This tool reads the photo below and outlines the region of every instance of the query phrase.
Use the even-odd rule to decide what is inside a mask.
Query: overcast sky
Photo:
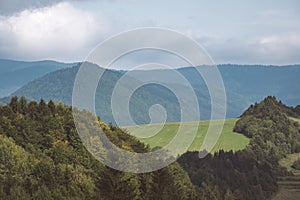
[[[94,47],[105,39],[120,32],[140,27],[159,27],[172,29],[185,34],[201,44],[216,63],[269,64],[291,64],[300,63],[300,1],[294,0],[251,0],[247,1],[233,0],[220,1],[216,0],[164,1],[154,0],[150,1],[136,0],[129,0],[125,1],[115,0],[86,1],[82,0],[67,1],[31,0],[0,0],[0,58],[24,60],[40,60],[49,59],[67,62],[82,61]],[[158,63],[163,56],[149,53],[138,56],[140,61],[144,57],[150,61],[154,60]],[[134,63],[124,61],[123,65]]]

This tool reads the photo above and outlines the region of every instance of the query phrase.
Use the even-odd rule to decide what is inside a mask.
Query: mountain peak
[[[255,104],[250,106],[241,116],[241,117],[246,116],[253,115],[258,118],[261,118],[268,117],[274,114],[280,114],[284,113],[289,116],[292,117],[300,117],[300,112],[298,112],[298,109],[291,107],[288,106],[282,103],[280,100],[278,101],[275,96],[267,96],[264,100],[259,103],[255,103]]]

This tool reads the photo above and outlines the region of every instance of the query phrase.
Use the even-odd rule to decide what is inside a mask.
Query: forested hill
[[[251,65],[229,64],[222,64],[217,66],[222,77],[227,93],[228,103],[239,104],[241,105],[235,105],[240,109],[238,116],[247,109],[249,105],[259,101],[266,96],[275,96],[289,105],[297,105],[300,101],[299,92],[300,94],[300,88],[297,86],[300,85],[300,65],[273,66],[261,65]],[[140,70],[142,71],[131,71],[131,75],[138,80],[142,80],[150,76],[154,76],[166,82],[174,82],[174,73],[170,70],[148,70],[147,72]],[[189,82],[194,86],[203,88],[204,81],[199,76],[194,67],[185,67],[177,69],[177,71],[184,75]],[[241,107],[243,102],[247,102],[246,107]],[[201,66],[197,68],[200,69],[205,68],[205,66]]]
[[[61,70],[50,73],[41,78],[33,81],[16,91],[13,95],[21,97],[21,96],[38,101],[42,98],[47,101],[51,99],[57,102],[61,101],[70,106],[72,102],[72,95],[75,78],[79,68],[79,66]],[[152,84],[139,88],[132,96],[130,100],[130,109],[134,121],[139,124],[151,122],[147,111],[151,105],[158,104],[163,105],[168,113],[167,121],[180,121],[180,111],[178,102],[175,95],[171,93],[168,89]],[[107,123],[115,123],[111,107],[111,98],[115,85],[122,76],[120,72],[112,70],[106,70],[103,74],[97,88],[95,97],[96,111],[103,121]],[[126,85],[120,86],[125,88],[129,85],[141,84],[141,82],[131,77],[123,77],[126,81]],[[85,67],[98,68],[99,66],[90,63],[85,65]],[[208,113],[207,109],[203,109],[203,113]],[[131,125],[125,123],[120,125]]]
[[[9,95],[15,91],[29,82],[42,76],[50,72],[65,68],[77,65],[74,63],[64,63],[53,61],[19,61],[3,59],[0,59],[0,97],[4,97]]]
[[[237,122],[234,128],[235,131],[250,137],[250,143],[244,150],[235,152],[225,152],[221,151],[216,153],[212,156],[208,156],[203,159],[198,159],[199,152],[189,152],[181,156],[178,161],[188,173],[193,183],[197,186],[201,194],[208,199],[247,199],[251,200],[270,199],[279,190],[276,182],[277,176],[284,176],[289,174],[286,170],[279,165],[279,160],[292,153],[300,153],[300,126],[298,122],[291,120],[289,116],[299,116],[299,105],[295,108],[286,106],[282,103],[277,101],[275,97],[269,96],[259,103],[249,107]]]
[[[25,98],[18,100],[15,96],[7,106],[0,106],[0,199],[11,200],[20,199],[24,200],[31,199],[56,200],[73,199],[81,200],[100,199],[114,200],[123,199],[149,200],[158,199],[198,199],[197,194],[187,175],[183,170],[176,162],[163,169],[151,173],[143,174],[134,174],[117,171],[107,167],[93,157],[83,146],[74,126],[71,107],[63,104],[56,104],[52,101],[46,103],[43,99],[39,102],[27,102]],[[126,147],[126,150],[140,152],[148,152],[149,148],[119,128],[114,126],[108,126],[104,123],[99,121],[99,124],[111,140],[113,142],[120,147]],[[100,144],[94,148],[99,148]]]
[[[272,115],[273,111],[275,113],[280,111],[280,113],[283,113],[290,117],[300,118],[300,105],[294,106],[296,107],[290,106],[288,106],[282,103],[282,101],[277,101],[276,97],[274,96],[268,96],[268,97],[264,99],[261,103],[254,103],[256,104],[250,106],[242,115],[241,117],[251,116],[255,116],[257,118],[264,118]]]
[[[135,174],[119,172],[105,166],[93,157],[83,146],[74,125],[71,107],[62,103],[56,104],[52,101],[29,102],[24,98],[13,97],[8,105],[0,107],[0,196],[4,199],[121,199],[198,199],[221,200],[236,199],[252,200],[269,199],[279,190],[276,181],[277,176],[287,174],[286,170],[279,166],[278,160],[289,153],[295,153],[300,151],[299,145],[300,125],[290,119],[285,111],[286,106],[279,102],[273,97],[268,97],[258,104],[251,106],[242,116],[236,125],[235,129],[251,138],[249,146],[243,150],[235,152],[228,152],[220,151],[199,160],[199,152],[189,152],[181,156],[178,161],[181,166],[176,162],[169,166],[155,172],[144,174]],[[149,147],[144,145],[118,127],[97,121],[114,144],[129,151],[144,152],[150,151]],[[294,113],[299,109],[290,108]],[[85,115],[91,115],[87,111]]]
[[[260,103],[253,105],[242,115],[241,119],[237,121],[234,131],[241,133],[256,140],[259,142],[267,143],[269,146],[264,147],[266,151],[269,150],[269,154],[277,157],[277,159],[282,157],[289,153],[295,153],[300,152],[300,135],[299,124],[288,117],[299,117],[299,106],[294,107],[296,108],[286,106],[282,102],[278,102],[275,97],[270,96],[266,98]]]
[[[299,76],[300,72],[300,66],[260,66],[220,65],[218,67],[222,76],[225,85],[227,100],[227,117],[232,118],[240,116],[249,105],[261,99],[267,95],[278,95],[282,100],[290,105],[296,105],[296,102],[300,101],[297,95],[300,91],[298,86],[300,82]],[[60,100],[69,105],[71,105],[73,84],[79,66],[73,68],[60,70],[50,73],[27,84],[12,94],[12,96],[25,96],[30,99],[38,101],[42,98],[46,100],[54,99],[57,103]],[[141,87],[132,94],[130,105],[130,110],[133,120],[138,124],[146,124],[150,122],[148,112],[150,107],[155,104],[160,104],[166,108],[168,118],[167,121],[172,122],[180,121],[180,109],[177,97],[170,90],[156,84],[149,84]],[[96,94],[96,109],[102,120],[108,123],[115,122],[112,115],[111,104],[111,97],[114,87],[120,78],[127,71],[106,70],[98,86]],[[193,88],[199,102],[202,120],[210,119],[210,112],[211,106],[209,93],[204,81],[195,69],[187,67],[176,70],[186,78]],[[140,71],[130,71],[130,75],[125,78],[130,82],[141,84],[149,77],[154,77],[168,84],[170,84],[179,91],[186,91],[187,85],[174,79],[174,71],[170,70],[144,70]],[[118,125],[133,125],[124,123]],[[190,108],[191,112],[196,109]],[[193,121],[199,120],[195,118]],[[188,105],[192,103],[187,102]],[[11,98],[10,96],[7,101]]]

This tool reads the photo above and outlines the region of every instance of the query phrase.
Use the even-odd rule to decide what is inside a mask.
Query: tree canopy
[[[196,199],[196,194],[195,189],[185,171],[176,162],[169,166],[155,172],[142,174],[137,174],[121,172],[110,168],[104,165],[90,154],[83,145],[76,131],[70,106],[67,106],[62,103],[56,104],[52,101],[29,102],[24,98],[13,97],[8,105],[4,106],[0,106],[0,195],[2,199],[90,199],[165,199],[174,199],[175,197],[181,199]],[[116,145],[127,150],[139,152],[145,152],[150,151],[149,147],[140,142],[136,139],[125,132],[120,128],[112,125],[107,125],[99,120],[99,122],[108,138]],[[98,146],[94,148],[101,148],[101,140]],[[88,111],[79,111],[84,112],[88,115]]]

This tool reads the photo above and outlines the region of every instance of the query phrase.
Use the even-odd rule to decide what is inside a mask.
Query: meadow
[[[125,129],[131,134],[136,136],[141,135],[146,136],[150,136],[152,137],[142,138],[138,138],[143,142],[150,145],[151,148],[158,147],[162,147],[166,145],[175,137],[179,127],[180,123],[173,122],[164,124],[162,129],[155,135],[151,136],[155,132],[163,125],[159,124],[155,124],[136,126],[132,126],[122,127]],[[248,138],[241,134],[233,132],[234,125],[238,119],[234,118],[235,119],[226,119],[224,125],[222,132],[216,144],[212,150],[211,153],[215,152],[222,149],[225,151],[229,151],[231,150],[235,151],[240,150],[245,148],[249,142],[249,138]],[[193,141],[188,150],[191,151],[199,151],[200,148],[209,127],[210,121],[201,121],[199,122],[183,122],[183,126],[187,129],[185,129],[188,135],[191,129],[192,130],[196,128],[199,123],[199,127],[197,133]]]

